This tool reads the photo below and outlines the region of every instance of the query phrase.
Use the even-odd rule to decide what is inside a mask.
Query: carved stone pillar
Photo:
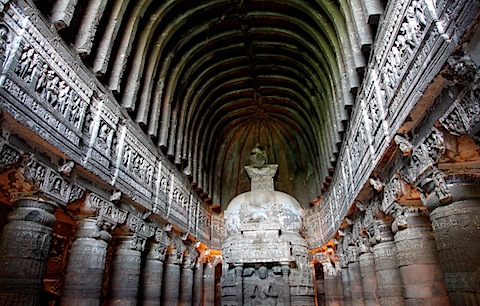
[[[380,305],[380,301],[378,297],[377,290],[377,278],[375,270],[374,254],[370,252],[359,255],[359,260],[361,276],[361,282],[362,282],[365,301],[365,306],[375,306]]]
[[[169,258],[165,266],[165,268],[163,294],[164,305],[178,305],[179,297],[180,275],[180,265],[176,262]]]
[[[163,282],[163,300],[162,305],[169,306],[176,306],[179,304],[180,292],[180,287],[181,269],[180,265],[183,260],[183,254],[185,250],[185,247],[183,243],[179,238],[175,238],[174,243],[174,248],[169,255],[165,266],[165,270]]]
[[[340,288],[339,283],[339,275],[337,270],[330,261],[322,263],[324,273],[325,295],[325,304],[328,306],[340,306],[343,301],[343,292]]]
[[[166,247],[160,243],[154,242],[149,245],[147,251],[145,262],[142,270],[141,277],[141,287],[143,299],[143,305],[153,306],[154,305],[161,305],[161,293],[163,274],[163,267],[165,256],[166,251]]]
[[[351,286],[348,268],[348,257],[345,250],[347,248],[343,245],[346,244],[345,242],[339,245],[337,250],[338,254],[339,265],[341,269],[340,276],[341,281],[344,300],[345,305],[350,306],[352,305]]]
[[[376,229],[379,243],[376,244],[373,248],[374,260],[378,286],[378,294],[381,305],[390,305],[392,306],[405,305],[403,297],[400,273],[398,265],[396,244],[393,240],[392,233],[390,229],[390,222],[385,220],[376,220]]]
[[[353,306],[352,303],[351,288],[351,284],[349,275],[348,266],[344,266],[341,270],[341,277],[343,288],[343,293],[345,305],[349,306]]]
[[[110,294],[109,305],[136,305],[137,301],[140,275],[141,263],[141,255],[142,247],[145,244],[135,235],[131,236],[125,236],[116,238],[116,245],[114,257],[111,264],[112,271],[110,277]]]
[[[434,238],[427,214],[423,213],[421,209],[408,209],[402,206],[401,213],[396,215],[396,219],[393,225],[394,230],[398,229],[395,235],[395,242],[397,246],[397,255],[402,282],[405,301],[406,305],[449,305],[448,298],[444,282],[443,273],[441,268]]]
[[[214,305],[215,301],[215,266],[211,263],[213,262],[209,262],[205,265],[204,272],[204,293],[203,295],[204,305]]]
[[[56,220],[53,214],[57,207],[54,203],[46,202],[39,198],[26,198],[18,200],[14,205],[14,209],[8,216],[9,223],[4,227],[0,242],[0,304],[5,305],[38,305],[43,285],[43,278],[52,235],[52,226]]]
[[[61,301],[62,305],[99,305],[101,296],[102,286],[105,267],[108,242],[112,236],[104,229],[109,229],[109,224],[105,224],[100,220],[92,218],[86,218],[77,222],[77,229],[74,235],[75,239],[72,243]]]
[[[203,302],[203,290],[204,284],[203,286],[204,280],[203,282],[204,276],[204,265],[203,261],[199,258],[195,266],[194,273],[193,297],[193,301],[192,305],[195,306],[201,306]]]
[[[349,259],[350,261],[348,265],[348,271],[350,282],[350,287],[352,299],[352,305],[365,305],[364,299],[364,295],[362,281],[360,268],[360,264],[358,261],[356,247],[350,245],[349,250]]]
[[[451,204],[435,208],[431,213],[430,217],[441,264],[444,272],[445,283],[450,301],[453,305],[469,305],[480,304],[480,225],[480,186],[466,183],[448,184],[448,189],[451,195]],[[431,194],[426,202],[428,208],[430,203],[435,201],[435,194]]]
[[[180,296],[179,305],[182,306],[191,305],[193,298],[193,272],[192,268],[189,266],[187,267],[182,267],[181,271],[180,286]]]
[[[189,248],[188,253],[184,256],[184,260],[182,266],[180,282],[180,294],[179,305],[182,306],[191,305],[193,298],[193,280],[194,276],[193,272],[193,268],[195,264],[198,253],[192,244]]]

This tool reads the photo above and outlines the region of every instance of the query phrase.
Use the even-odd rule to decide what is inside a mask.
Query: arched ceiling
[[[332,171],[360,77],[358,73],[365,64],[364,53],[369,44],[362,41],[358,20],[363,20],[369,32],[361,0],[347,1],[319,0],[315,1],[281,0],[171,0],[167,1],[141,0],[103,0],[99,1],[52,0],[35,2],[44,15],[56,26],[59,33],[83,58],[85,62],[151,138],[212,202],[225,207],[233,196],[250,188],[242,167],[248,163],[249,153],[257,143],[267,146],[269,162],[280,164],[276,189],[293,194],[303,205],[316,199]]]

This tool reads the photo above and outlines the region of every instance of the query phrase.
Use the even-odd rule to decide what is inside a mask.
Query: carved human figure
[[[63,115],[68,105],[68,100],[69,96],[70,88],[66,82],[62,80],[59,84],[58,101],[56,109],[57,108]]]
[[[23,52],[19,60],[19,66],[17,70],[18,75],[23,79],[27,74],[27,72],[30,67],[31,63],[33,59],[34,51],[34,49],[30,47],[25,47]]]
[[[80,127],[81,123],[81,116],[83,112],[83,107],[78,97],[75,92],[71,89],[68,101],[68,103],[71,104],[71,108],[69,116],[69,121],[73,123],[75,126]],[[86,115],[90,116],[89,120],[91,120],[91,117],[89,112],[87,112]],[[86,124],[90,127],[91,121]]]
[[[273,282],[268,279],[268,270],[265,266],[261,266],[258,270],[258,280],[253,284],[246,290],[250,290],[247,295],[251,298],[250,305],[253,306],[272,306],[277,305],[278,291],[276,283]]]
[[[102,121],[102,123],[100,127],[97,139],[97,146],[103,150],[107,151],[110,149],[110,145],[113,137],[113,129],[111,129],[109,125]]]
[[[168,183],[167,178],[163,177],[162,178],[160,182],[160,188],[163,193],[167,194],[168,192]]]
[[[45,73],[46,69],[45,68],[46,65],[41,58],[42,57],[38,54],[34,54],[33,59],[28,70],[28,74],[30,75],[29,79],[27,80],[29,83],[33,83],[38,77]]]
[[[51,70],[47,72],[48,75],[46,84],[45,89],[45,100],[49,103],[54,107],[57,105],[59,85],[60,80],[56,73]]]
[[[127,145],[125,148],[125,152],[124,153],[122,162],[125,167],[127,167],[129,162],[131,158],[132,152],[130,146]]]

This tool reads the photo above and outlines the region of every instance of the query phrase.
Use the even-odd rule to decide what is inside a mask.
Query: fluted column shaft
[[[445,283],[451,305],[480,305],[480,201],[480,186],[476,185],[462,184],[448,185],[448,187],[452,195],[453,202],[446,206],[435,208],[430,214],[431,221],[441,265],[444,272]]]
[[[365,306],[376,306],[380,305],[380,301],[378,297],[377,290],[377,278],[375,270],[374,255],[373,253],[364,253],[359,256],[360,271],[361,275],[361,280],[363,287]]]
[[[93,219],[84,219],[77,222],[77,229],[75,235],[75,239],[72,243],[61,301],[62,305],[99,305],[101,296],[103,279],[105,267],[108,243],[107,242],[111,237],[109,233],[99,229],[97,220]]]
[[[194,274],[193,297],[193,301],[192,305],[195,306],[201,306],[203,302],[203,292],[204,288],[203,284],[204,280],[204,268],[203,270],[204,265],[202,261],[198,260],[195,266]]]
[[[181,269],[180,265],[170,257],[165,265],[165,269],[163,283],[163,301],[162,305],[169,306],[177,306],[179,302],[180,292],[180,285]]]
[[[144,264],[141,275],[141,288],[143,300],[143,305],[148,306],[161,305],[161,296],[163,273],[163,262],[165,254],[163,253],[165,248],[158,243],[151,243],[149,246]]]
[[[109,305],[120,305],[124,306],[137,304],[141,264],[141,251],[136,248],[136,243],[132,242],[132,237],[120,237],[116,239],[117,243],[114,257],[112,261],[112,271],[110,277],[110,294]]]
[[[179,305],[182,306],[192,305],[193,295],[193,277],[194,277],[192,268],[190,267],[191,266],[187,267],[183,266],[181,270],[180,287],[180,292]]]
[[[413,306],[417,305],[434,306],[449,305],[447,293],[444,282],[443,272],[441,268],[434,238],[428,217],[423,215],[416,214],[406,216],[408,227],[398,231],[395,235],[395,242],[397,246],[397,255],[401,278],[402,280],[405,304]]]
[[[57,206],[52,203],[45,202],[39,199],[35,198],[33,199],[21,199],[14,204],[14,208],[8,217],[9,223],[4,227],[0,242],[0,304],[5,305],[38,305],[43,285],[43,279],[53,231],[52,227],[56,219],[53,214]]]
[[[203,294],[204,301],[204,305],[214,305],[215,301],[215,267],[210,263],[209,263],[205,266],[204,271],[204,296]]]

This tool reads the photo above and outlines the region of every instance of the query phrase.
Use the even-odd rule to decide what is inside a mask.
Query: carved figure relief
[[[249,276],[245,280],[244,305],[249,306],[269,306],[280,305],[276,302],[278,302],[281,290],[280,284],[276,280],[269,277],[268,268],[264,266],[260,266],[257,271]],[[247,273],[247,275],[251,273]]]
[[[34,52],[35,52],[33,48],[28,45],[24,47],[22,54],[20,57],[16,71],[17,75],[21,78],[25,80],[27,80],[26,78],[28,74],[28,72],[31,66],[32,65]]]
[[[19,162],[21,157],[20,156],[19,152],[18,152],[12,148],[6,145],[3,145],[0,150],[0,171],[3,171],[11,167],[15,164]]]

